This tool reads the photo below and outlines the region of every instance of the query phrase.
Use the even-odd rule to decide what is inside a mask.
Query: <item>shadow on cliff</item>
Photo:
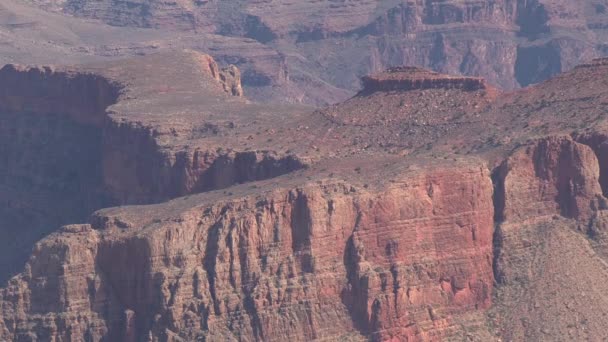
[[[354,241],[354,233],[347,241],[343,255],[343,261],[346,271],[347,281],[347,287],[343,289],[340,296],[343,305],[348,309],[354,328],[361,334],[365,336],[369,335],[370,329],[366,311],[367,307],[367,297],[362,288],[358,270],[358,260],[359,256]]]
[[[120,90],[117,86],[100,77],[88,74],[70,75],[47,68],[31,68],[8,65],[0,69],[0,158],[0,230],[3,238],[0,244],[0,283],[4,283],[24,266],[33,246],[37,241],[64,224],[84,221],[93,210],[117,204],[103,189],[102,160],[102,129],[107,118],[106,108],[117,101]]]
[[[0,232],[3,238],[0,242],[0,285],[4,283],[23,268],[36,242],[63,225],[85,222],[94,211],[112,206],[157,203],[180,196],[230,187],[236,184],[276,177],[306,167],[305,163],[292,155],[282,156],[259,152],[212,152],[187,153],[183,151],[164,153],[156,140],[154,129],[135,123],[117,121],[108,115],[107,108],[119,102],[121,94],[125,91],[122,85],[94,74],[57,71],[50,68],[22,67],[10,65],[0,68]]]

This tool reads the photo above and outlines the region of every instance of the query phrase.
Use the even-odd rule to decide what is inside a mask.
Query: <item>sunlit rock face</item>
[[[7,66],[0,71],[10,83],[0,84],[2,157],[3,221],[4,244],[6,285],[0,289],[0,340],[277,340],[485,340],[526,336],[579,336],[556,323],[542,333],[540,321],[549,314],[568,320],[574,316],[552,307],[576,306],[585,317],[589,336],[602,336],[605,318],[592,315],[602,307],[603,282],[597,282],[588,290],[595,300],[582,296],[578,279],[586,274],[608,277],[603,261],[606,254],[605,144],[608,62],[599,59],[534,87],[504,94],[480,78],[446,75],[412,67],[392,68],[365,78],[363,91],[346,101],[317,111],[302,106],[256,104],[241,97],[235,67],[222,69],[207,55],[186,51],[83,66],[50,68]],[[523,316],[535,324],[523,326],[516,316]],[[567,297],[555,295],[557,286],[567,292]]]

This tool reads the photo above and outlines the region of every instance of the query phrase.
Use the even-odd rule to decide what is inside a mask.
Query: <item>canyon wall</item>
[[[243,82],[252,98],[261,101],[303,102],[316,105],[338,102],[359,89],[359,77],[381,71],[391,66],[412,65],[429,68],[445,73],[484,77],[492,85],[508,89],[540,82],[607,51],[605,42],[607,25],[606,5],[590,1],[545,0],[457,1],[355,1],[337,3],[333,1],[300,2],[290,0],[274,1],[242,1],[237,4],[214,1],[136,1],[32,0],[38,5],[46,9],[80,17],[99,19],[111,25],[125,27],[145,27],[216,35],[212,54],[223,61],[235,63],[243,69]],[[236,42],[234,38],[249,40]],[[255,46],[256,54],[249,52]]]
[[[410,175],[386,189],[362,189],[355,192],[349,183],[306,184],[292,189],[275,189],[262,198],[252,196],[236,197],[190,207],[192,199],[177,199],[168,203],[171,213],[161,219],[157,217],[165,205],[105,210],[96,215],[91,225],[70,225],[37,244],[23,274],[13,279],[2,293],[3,338],[15,341],[34,335],[39,339],[142,340],[171,340],[203,338],[213,340],[285,340],[332,339],[349,336],[369,336],[374,340],[414,338],[426,340],[440,338],[456,330],[453,317],[465,312],[489,307],[492,289],[492,186],[489,175],[483,168],[471,166]],[[205,195],[198,195],[197,202],[206,202]]]
[[[600,60],[538,86],[504,95],[477,78],[448,76],[413,68],[393,69],[368,78],[371,87],[346,102],[321,110],[254,104],[241,99],[229,80],[239,79],[235,71],[223,77],[210,57],[187,51],[179,54],[151,56],[77,69],[5,68],[19,85],[19,77],[41,84],[70,84],[70,80],[90,80],[46,97],[24,86],[3,85],[3,173],[3,219],[15,220],[1,227],[9,238],[1,248],[20,271],[0,291],[0,340],[123,340],[127,341],[240,340],[461,340],[538,339],[543,336],[595,339],[606,331],[601,307],[580,293],[588,291],[602,304],[605,287],[601,281],[583,287],[577,280],[606,277],[607,233],[605,186],[605,94],[608,64]],[[94,89],[81,95],[109,107],[63,106],[78,89]],[[36,244],[24,267],[26,244],[15,246],[13,236],[33,243],[34,222],[46,237]],[[100,91],[86,82],[114,87],[112,101],[101,101]],[[546,317],[557,317],[547,334],[540,330]],[[97,206],[123,205],[101,210]],[[580,299],[589,309],[571,301]]]
[[[190,151],[167,151],[157,141],[155,129],[137,122],[122,122],[107,113],[109,107],[116,103],[120,96],[129,97],[123,85],[98,74],[8,65],[0,69],[0,201],[0,226],[5,237],[0,253],[0,281],[6,281],[7,277],[22,268],[33,243],[63,224],[84,221],[94,210],[115,205],[139,203],[153,203],[189,193],[224,188],[238,183],[272,177],[301,168],[305,165],[296,158],[259,151],[219,151],[201,148]],[[203,72],[209,74],[208,82],[217,82],[229,95],[242,96],[238,69],[231,67],[221,71],[212,59],[206,57],[200,60]]]
[[[175,341],[202,338],[212,340],[356,339],[387,340],[445,340],[463,333],[462,318],[491,308],[495,275],[499,285],[505,287],[526,277],[527,251],[540,242],[526,239],[541,236],[556,220],[577,219],[571,231],[588,234],[607,207],[599,183],[599,163],[591,148],[567,136],[542,138],[516,150],[491,174],[485,165],[469,161],[465,166],[447,164],[402,173],[383,186],[363,186],[357,181],[321,180],[287,188],[261,182],[253,193],[248,184],[230,188],[234,196],[215,192],[180,198],[162,204],[108,209],[96,213],[88,224],[66,226],[37,244],[23,273],[11,280],[1,294],[3,324],[0,337],[11,340],[28,338],[47,339],[132,340]]]
[[[105,108],[116,100],[118,94],[115,88],[99,77],[55,72],[50,69],[22,68],[8,65],[0,70],[0,77],[4,85],[0,91],[0,161],[0,199],[1,205],[0,225],[4,237],[1,250],[0,279],[6,282],[7,276],[20,270],[28,256],[32,245],[56,226],[85,219],[95,209],[117,204],[103,190],[103,177],[101,173],[102,133],[99,128],[105,119]]]

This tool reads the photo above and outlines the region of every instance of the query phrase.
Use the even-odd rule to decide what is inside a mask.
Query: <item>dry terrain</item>
[[[484,77],[492,85],[506,90],[534,84],[607,52],[608,4],[605,0],[429,0],[360,0],[338,1],[182,0],[171,1],[157,0],[4,0],[0,6],[0,59],[12,62],[60,63],[145,54],[160,50],[192,49],[211,54],[220,64],[235,64],[241,69],[247,96],[258,101],[308,104],[321,106],[346,100],[360,88],[359,78],[393,66],[414,65],[445,73]]]
[[[0,187],[2,243],[0,306],[0,340],[19,341],[113,341],[396,340],[425,341],[448,340],[601,340],[605,333],[606,264],[608,164],[608,60],[597,59],[543,83],[519,91],[503,92],[478,77],[449,76],[413,67],[399,67],[364,77],[361,92],[346,101],[319,110],[295,105],[258,104],[242,97],[241,74],[235,67],[220,67],[210,56],[190,50],[62,67],[8,65],[0,69]]]

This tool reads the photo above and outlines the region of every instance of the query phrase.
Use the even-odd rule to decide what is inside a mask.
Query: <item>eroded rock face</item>
[[[413,67],[396,67],[389,69],[385,72],[363,77],[362,82],[363,86],[362,93],[372,93],[378,91],[403,91],[433,89],[458,89],[468,91],[474,91],[488,89],[484,79],[480,78],[450,76],[428,71],[424,69]]]
[[[520,282],[529,283],[534,277],[529,275],[526,270],[537,266],[530,255],[535,248],[544,248],[544,237],[559,233],[548,232],[555,225],[557,230],[564,226],[568,226],[589,236],[604,236],[606,229],[605,220],[607,205],[600,183],[600,164],[592,148],[576,141],[569,136],[558,136],[540,139],[518,149],[496,169],[493,176],[495,184],[494,202],[498,226],[495,235],[495,259],[494,265],[496,280],[508,286]],[[560,217],[574,220],[567,224],[560,221]]]
[[[601,187],[599,181],[600,172],[598,160],[592,149],[585,145],[576,142],[571,138],[566,136],[546,138],[518,150],[497,169],[495,177],[499,188],[496,195],[497,205],[501,208],[497,215],[500,220],[515,222],[546,216],[558,215],[579,220],[584,222],[589,220],[604,202]]]
[[[4,281],[21,268],[33,243],[58,226],[74,222],[83,222],[94,210],[119,204],[153,203],[185,194],[222,188],[238,183],[277,176],[304,167],[303,163],[296,158],[265,151],[221,151],[202,148],[166,151],[158,140],[158,131],[139,122],[125,122],[113,117],[109,108],[122,97],[133,97],[119,81],[93,73],[7,65],[0,70],[0,175],[0,214],[0,226],[5,237],[0,253],[0,279]],[[219,97],[223,91],[232,96],[241,97],[240,73],[234,66],[221,70],[211,57],[194,53],[187,53],[200,67],[200,82],[217,83]]]
[[[101,174],[88,190],[100,188],[118,203],[157,203],[100,210],[79,224],[65,226],[37,244],[25,268],[0,291],[0,340],[150,340],[154,341],[207,340],[487,340],[525,336],[538,337],[542,317],[559,316],[559,322],[578,319],[578,312],[537,311],[537,302],[569,306],[554,288],[564,288],[575,298],[583,297],[569,274],[561,274],[560,262],[580,276],[580,267],[608,277],[604,261],[608,221],[603,186],[608,65],[599,60],[530,89],[504,94],[475,79],[442,75],[417,69],[396,69],[370,77],[378,88],[321,111],[289,106],[267,106],[248,102],[234,95],[233,88],[209,57],[186,52],[52,72],[67,75],[93,75],[122,86],[115,103],[105,109],[101,128],[89,120],[87,124],[103,133],[98,143]],[[594,319],[601,306],[586,311],[585,336],[595,337],[604,335],[604,318]],[[23,168],[27,177],[52,180],[26,163],[9,163]],[[72,146],[65,132],[52,141],[60,147]],[[547,245],[568,251],[570,238],[577,249],[562,257]],[[8,127],[3,133],[7,142],[19,130]],[[23,192],[23,203],[44,203],[27,200],[39,192]],[[7,144],[10,159],[22,144]],[[560,275],[560,285],[538,286]],[[81,133],[82,147],[96,139]],[[79,128],[66,113],[60,125],[72,124]],[[520,321],[519,316],[534,320],[534,328]],[[35,158],[37,149],[27,147],[25,155]],[[605,292],[600,284],[592,290],[595,295]],[[7,113],[3,118],[21,118],[18,113]],[[86,203],[82,196],[69,201]]]
[[[292,189],[279,189],[262,198],[248,197],[231,199],[190,208],[179,198],[174,204],[178,207],[168,219],[156,220],[153,213],[147,217],[136,210],[113,210],[99,214],[92,229],[90,225],[68,226],[37,245],[23,275],[13,279],[1,293],[5,329],[0,338],[17,341],[33,334],[38,338],[110,340],[172,340],[173,335],[189,340],[204,336],[209,339],[282,340],[334,339],[343,336],[371,336],[374,340],[439,338],[454,329],[453,315],[490,306],[492,286],[492,210],[490,177],[483,168],[471,167],[457,170],[442,169],[422,175],[412,175],[386,189],[353,191],[348,184],[305,185]]]
[[[408,339],[416,338],[426,340],[440,338],[452,323],[445,315],[486,308],[490,306],[493,277],[488,268],[491,264],[492,219],[487,215],[494,212],[489,197],[491,184],[485,171],[471,173],[465,177],[472,182],[465,185],[462,181],[454,179],[452,174],[428,175],[425,182],[409,188],[408,194],[402,197],[397,190],[393,190],[376,203],[367,204],[372,208],[372,215],[365,213],[360,217],[357,228],[348,242],[347,249],[347,274],[350,287],[346,293],[346,302],[354,316],[355,324],[370,335],[373,340]],[[471,200],[457,201],[462,196],[472,196]],[[434,327],[429,331],[421,327],[427,324]],[[430,219],[414,219],[422,214]],[[427,250],[428,243],[436,247]],[[428,225],[437,227],[433,229],[424,228]],[[461,274],[453,273],[457,268]]]
[[[606,52],[606,35],[607,19],[605,5],[592,1],[537,0],[531,1],[402,1],[354,1],[339,3],[332,1],[301,2],[292,0],[272,1],[244,1],[237,4],[212,1],[127,1],[119,3],[108,0],[33,0],[39,5],[76,16],[99,19],[114,26],[151,27],[189,32],[206,32],[221,36],[252,39],[269,50],[265,53],[249,54],[249,48],[234,47],[229,43],[219,45],[216,56],[227,61],[236,60],[244,70],[243,81],[255,99],[323,104],[342,101],[358,89],[360,76],[380,71],[392,66],[413,65],[430,68],[445,73],[484,77],[491,84],[510,89],[543,81],[584,61]],[[253,42],[241,41],[241,46],[251,46]]]

